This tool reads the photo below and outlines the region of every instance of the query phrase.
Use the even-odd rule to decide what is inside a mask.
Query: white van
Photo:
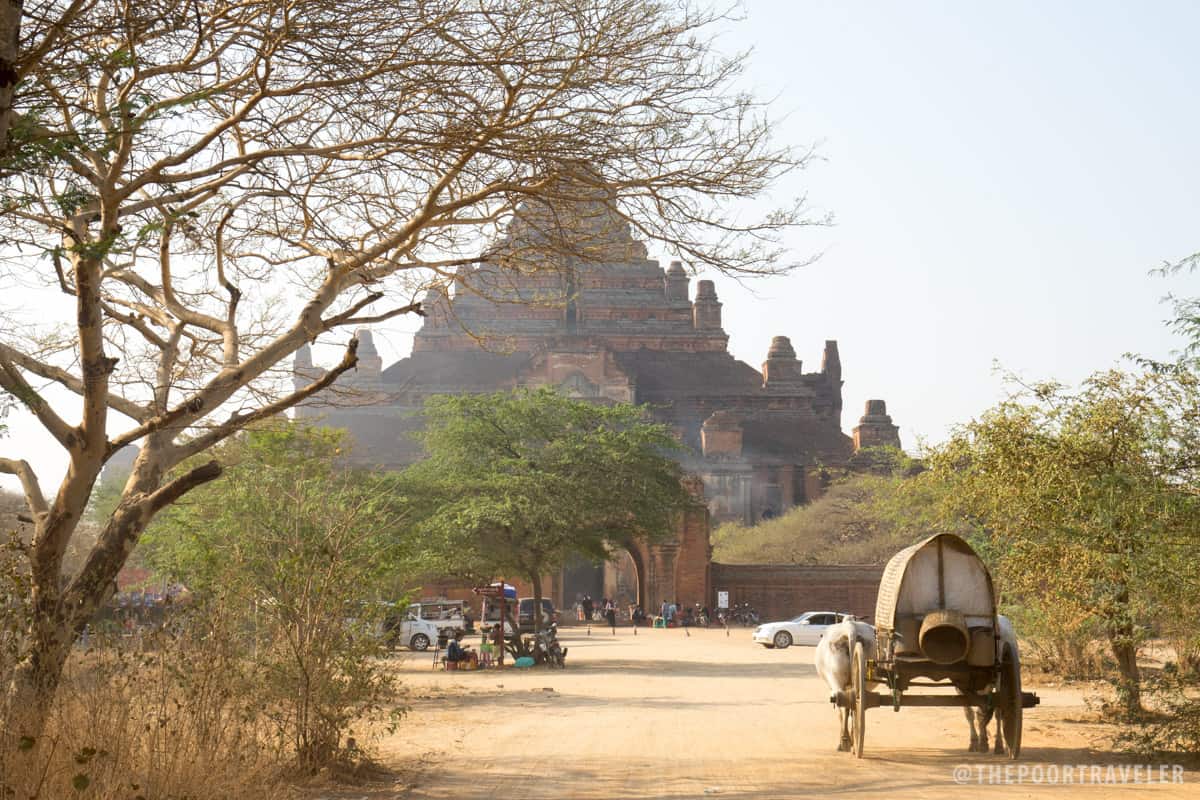
[[[465,601],[437,600],[424,600],[419,602],[408,605],[405,614],[405,619],[426,621],[433,624],[439,632],[451,633],[466,629],[464,613],[466,608]]]

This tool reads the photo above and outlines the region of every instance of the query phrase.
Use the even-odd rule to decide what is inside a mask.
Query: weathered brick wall
[[[715,609],[718,591],[729,591],[731,604],[750,603],[764,620],[787,619],[806,611],[844,611],[863,617],[873,617],[878,586],[884,568],[877,566],[748,565],[732,565],[713,563],[711,567],[711,604]]]
[[[702,508],[685,514],[682,523],[679,538],[680,545],[675,566],[675,595],[672,599],[686,605],[703,604],[710,593],[710,581],[711,548],[709,536],[709,513],[707,509]]]

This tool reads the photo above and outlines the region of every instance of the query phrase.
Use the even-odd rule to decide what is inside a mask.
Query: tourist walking
[[[615,635],[616,611],[616,605],[610,600],[606,600],[604,611],[604,615],[611,629],[613,635]]]

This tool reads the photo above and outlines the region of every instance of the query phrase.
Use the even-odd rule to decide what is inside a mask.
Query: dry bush
[[[7,732],[20,730],[20,718],[5,720],[0,737],[0,799],[89,797],[114,800],[161,799],[213,800],[253,796],[265,800],[285,797],[290,780],[328,766],[330,775],[355,774],[364,755],[358,745],[346,747],[353,728],[372,729],[372,722],[395,720],[399,711],[384,701],[393,695],[390,675],[372,658],[340,641],[327,648],[337,662],[334,668],[316,671],[302,691],[287,665],[290,656],[265,626],[252,627],[245,610],[213,602],[173,611],[163,628],[126,636],[110,621],[74,647],[42,735],[36,741]],[[14,662],[9,658],[0,680],[7,680]],[[320,753],[312,752],[314,731],[319,734]]]
[[[1172,648],[1177,655],[1177,666],[1182,674],[1193,680],[1200,679],[1200,644],[1194,636],[1187,638],[1172,639]]]
[[[1163,614],[1156,622],[1155,629],[1169,647],[1174,657],[1172,668],[1178,671],[1182,679],[1200,683],[1200,628],[1196,624],[1197,615],[1200,614],[1200,599],[1193,587],[1177,587],[1173,596],[1164,597],[1162,605],[1172,609],[1171,613]]]
[[[270,745],[253,695],[245,685],[254,678],[238,653],[237,636],[227,629],[193,624],[183,630],[154,632],[135,638],[107,635],[92,636],[87,648],[75,648],[40,740],[4,738],[0,758],[6,798],[62,798],[81,796],[100,799],[183,798],[198,800],[253,796],[267,800],[283,796],[279,753]]]

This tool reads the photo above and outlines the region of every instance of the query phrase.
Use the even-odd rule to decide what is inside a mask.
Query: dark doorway
[[[562,604],[565,609],[573,609],[577,601],[587,594],[598,602],[604,595],[604,565],[594,563],[580,556],[573,556],[567,563],[563,570],[563,593]]]

